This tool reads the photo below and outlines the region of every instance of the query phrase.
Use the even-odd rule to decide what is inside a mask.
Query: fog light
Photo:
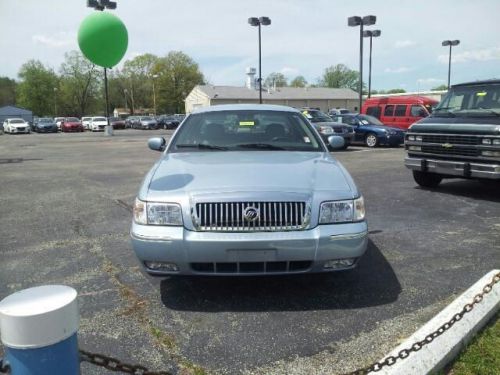
[[[324,265],[324,269],[341,269],[346,268],[351,266],[355,263],[356,259],[357,258],[350,258],[346,259],[341,259],[331,260],[327,261]]]
[[[500,157],[500,151],[482,151],[482,155],[485,156],[496,157]]]
[[[154,271],[176,272],[178,272],[179,271],[178,266],[174,263],[163,262],[149,261],[145,261],[144,263],[147,268]]]

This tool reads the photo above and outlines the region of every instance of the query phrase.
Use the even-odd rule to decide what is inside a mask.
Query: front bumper
[[[446,176],[454,176],[468,178],[500,179],[500,164],[489,164],[469,162],[448,160],[429,159],[422,157],[409,156],[405,158],[405,166],[410,169],[425,172],[440,174]]]
[[[144,267],[147,261],[174,263],[179,270],[175,272],[154,271],[145,267],[147,272],[154,275],[180,274],[187,275],[258,275],[318,272],[327,272],[333,270],[324,268],[326,262],[330,260],[347,259],[356,259],[353,265],[342,269],[355,268],[357,259],[363,255],[366,250],[368,242],[368,231],[366,222],[329,225],[320,225],[310,230],[283,232],[226,233],[218,232],[201,232],[189,231],[182,227],[148,226],[132,224],[131,233],[132,247]],[[259,264],[298,263],[307,264],[307,268],[294,271],[288,268],[281,270],[265,268],[259,271],[241,271],[240,264]],[[217,273],[217,266],[211,271],[206,271],[195,268],[199,264],[238,264],[238,271]]]
[[[379,143],[382,145],[396,146],[404,143],[404,134],[399,135],[398,134],[394,135],[390,135],[380,136],[379,139]]]

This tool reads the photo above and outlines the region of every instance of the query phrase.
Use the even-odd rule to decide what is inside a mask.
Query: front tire
[[[377,137],[376,134],[372,133],[368,133],[365,138],[365,145],[368,147],[373,148],[377,146],[379,142]]]
[[[413,175],[415,182],[419,185],[423,187],[430,188],[434,188],[438,186],[442,180],[442,178],[440,175],[426,172],[417,171],[413,170]]]

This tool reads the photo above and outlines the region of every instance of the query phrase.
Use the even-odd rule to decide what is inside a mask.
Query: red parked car
[[[384,97],[379,97],[367,99],[364,103],[360,113],[373,116],[380,120],[385,126],[395,127],[406,130],[415,122],[430,115],[433,106],[437,105],[439,101],[427,97],[419,96],[410,96]]]
[[[110,125],[114,128],[112,129],[125,129],[125,120],[122,119],[118,117],[110,117],[109,120]]]
[[[83,126],[81,122],[78,118],[70,117],[68,117],[63,120],[61,124],[61,132],[83,132],[84,130]]]

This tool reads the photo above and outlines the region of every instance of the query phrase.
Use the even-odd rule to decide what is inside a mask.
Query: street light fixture
[[[270,18],[266,17],[262,17],[256,18],[257,17],[252,17],[248,19],[248,23],[252,26],[256,26],[258,27],[258,31],[259,53],[259,79],[258,77],[259,85],[259,103],[262,104],[262,82],[261,49],[261,25],[266,26],[270,25],[272,23],[271,22]]]
[[[448,91],[450,87],[451,67],[451,58],[452,48],[453,46],[457,46],[460,42],[459,40],[446,40],[442,42],[442,46],[449,46],[449,58],[448,77]]]
[[[361,113],[362,101],[363,77],[363,30],[364,26],[368,26],[376,24],[376,16],[370,15],[362,17],[357,16],[353,16],[348,18],[348,26],[353,27],[360,26],[360,42],[359,73],[359,110]]]
[[[367,30],[363,32],[363,36],[365,37],[369,37],[370,38],[370,42],[369,63],[369,71],[368,92],[368,98],[372,97],[371,96],[371,81],[372,61],[372,41],[373,37],[378,37],[382,34],[380,30]]]

